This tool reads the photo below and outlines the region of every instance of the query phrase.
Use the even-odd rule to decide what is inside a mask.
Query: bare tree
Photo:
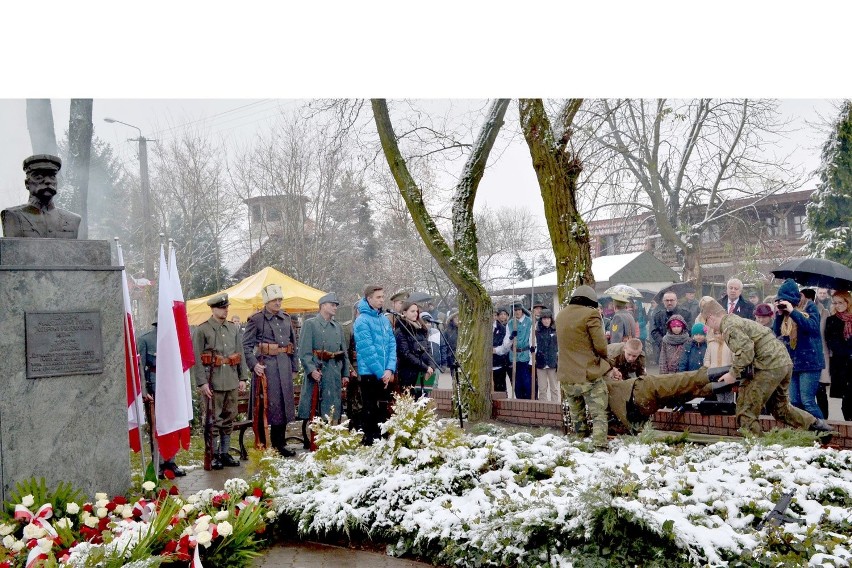
[[[432,256],[459,291],[459,320],[471,323],[461,327],[458,343],[458,358],[473,380],[473,395],[469,399],[471,419],[483,419],[491,414],[491,351],[492,302],[479,279],[479,268],[476,227],[473,214],[473,205],[479,183],[483,175],[487,160],[503,122],[509,101],[505,98],[494,101],[488,110],[486,121],[478,135],[454,191],[452,213],[453,244],[452,248],[443,236],[424,203],[422,190],[412,176],[398,143],[391,121],[386,101],[382,99],[373,99],[372,104],[374,118],[385,157],[417,230]]]
[[[68,137],[68,157],[67,172],[65,176],[65,184],[70,188],[71,196],[70,210],[79,213],[82,217],[78,235],[80,239],[88,239],[88,195],[93,129],[92,117],[93,99],[72,99],[70,105],[70,113]]]
[[[597,203],[627,205],[635,212],[646,210],[652,212],[661,240],[675,249],[682,258],[683,280],[701,281],[701,233],[708,224],[736,212],[724,205],[731,197],[766,196],[796,187],[800,176],[787,165],[786,158],[766,157],[766,146],[785,131],[786,124],[780,120],[776,101],[741,99],[724,100],[700,99],[683,101],[657,100],[604,100],[583,106],[583,135],[590,138],[598,148],[584,157],[584,163],[594,163],[594,174],[583,180],[589,190],[596,191]]]
[[[545,208],[545,214],[556,260],[558,295],[560,303],[566,303],[572,290],[582,284],[594,285],[588,229],[578,210],[576,196],[582,163],[570,145],[573,132],[573,120],[582,103],[582,99],[569,99],[562,107],[553,126],[548,118],[542,99],[521,99],[519,103],[520,120],[533,162]]]
[[[27,125],[31,141],[33,154],[46,154],[57,155],[58,151],[55,132],[51,103],[50,99],[27,99],[26,106]]]

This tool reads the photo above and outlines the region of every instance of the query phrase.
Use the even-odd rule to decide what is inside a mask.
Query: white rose
[[[113,513],[116,515],[121,515],[123,511],[125,506],[120,504],[117,504],[114,509]]]
[[[189,513],[195,510],[195,505],[189,503],[182,506],[182,510],[186,513]]]
[[[11,535],[7,535],[3,538],[2,542],[4,547],[10,550],[16,541],[16,539]]]
[[[266,517],[269,519],[273,519],[277,516],[276,515],[275,511],[269,511],[266,513]]]
[[[209,524],[209,523],[212,519],[211,515],[205,514],[200,516],[199,516],[197,520],[198,523],[205,523]]]
[[[0,536],[4,536],[9,535],[15,530],[16,526],[12,524],[0,524]]]
[[[227,510],[221,510],[223,511],[218,511],[215,515],[215,520],[219,521],[223,521],[227,519],[229,516],[229,511]]]
[[[209,521],[199,521],[201,522],[197,522],[193,529],[196,535],[209,529]]]
[[[71,514],[75,514],[79,513],[80,508],[78,504],[73,502],[66,504],[66,509],[67,513]]]
[[[107,493],[100,492],[95,494],[95,499],[98,500],[108,500],[108,496]]]
[[[223,521],[217,525],[217,529],[220,536],[225,537],[229,536],[229,535],[233,534],[233,528],[231,524],[227,521]]]
[[[98,509],[96,513],[99,518],[103,518],[107,516],[109,512],[107,508],[106,507],[102,507]]]
[[[53,540],[50,538],[41,538],[36,542],[41,550],[46,553],[49,553],[53,546]]]
[[[199,501],[199,496],[196,494],[192,494],[194,495],[190,495],[187,499],[187,502],[193,504],[191,503],[195,503]]]
[[[98,526],[99,522],[97,517],[91,516],[87,516],[84,521],[85,525],[91,528],[94,528]]]
[[[55,525],[60,528],[71,528],[72,524],[71,520],[70,519],[66,517],[67,518],[62,518],[57,521],[56,521]]]
[[[155,482],[150,481],[146,481],[142,484],[142,488],[146,491],[152,491],[156,486]]]
[[[110,502],[106,499],[100,499],[95,502],[95,508],[104,508]]]
[[[34,499],[33,495],[29,494],[29,495],[24,496],[21,503],[24,507],[30,507],[34,505]]]
[[[32,539],[37,539],[43,537],[46,533],[45,529],[37,525],[30,523],[24,527],[23,533],[24,539],[28,541]]]
[[[191,536],[193,533],[193,528],[188,526],[182,531],[181,536],[187,536],[187,535]]]
[[[25,544],[23,540],[18,540],[11,546],[12,550],[16,552],[20,552],[25,546]]]
[[[199,532],[195,535],[197,544],[205,546],[209,545],[212,539],[211,533],[206,530]]]
[[[122,518],[127,519],[133,516],[133,512],[132,508],[128,507],[125,507],[122,511]]]

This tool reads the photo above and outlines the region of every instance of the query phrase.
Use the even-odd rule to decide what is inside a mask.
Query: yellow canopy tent
[[[262,308],[261,289],[270,284],[278,284],[283,288],[284,297],[281,308],[290,313],[314,312],[319,310],[318,301],[325,293],[300,282],[270,267],[266,267],[255,274],[248,277],[231,287],[216,293],[224,292],[228,294],[230,303],[229,318],[237,314],[244,321],[251,315]],[[190,300],[186,302],[189,325],[199,325],[211,317],[210,307],[206,304],[207,300],[215,294]]]

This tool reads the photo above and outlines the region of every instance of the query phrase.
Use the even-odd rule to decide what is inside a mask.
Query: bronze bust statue
[[[62,164],[60,158],[46,154],[38,154],[26,158],[23,163],[23,169],[26,174],[25,185],[31,195],[28,203],[3,210],[0,214],[4,237],[32,237],[77,239],[81,217],[73,213],[56,207],[53,203],[53,199],[57,192],[57,174]]]

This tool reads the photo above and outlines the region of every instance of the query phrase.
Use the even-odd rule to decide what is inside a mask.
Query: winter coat
[[[733,314],[737,315],[743,318],[754,320],[753,310],[754,312],[754,305],[750,302],[740,296],[737,301],[734,308]],[[719,303],[726,312],[728,312],[728,298],[726,294],[717,300]],[[797,301],[792,303],[796,305]]]
[[[625,381],[632,376],[639,377],[646,375],[646,361],[644,351],[630,364],[624,355],[624,343],[611,343],[608,347],[608,357],[614,368],[618,369]]]
[[[689,318],[688,312],[676,306],[674,310],[670,312],[666,311],[662,305],[659,310],[654,313],[651,331],[652,341],[659,345],[668,331],[667,322],[673,315],[680,315],[683,319],[684,323],[684,327],[688,329],[687,322]]]
[[[691,371],[699,369],[703,364],[708,344],[704,341],[698,343],[694,339],[685,345],[684,349],[678,364],[678,372]]]
[[[492,347],[495,349],[501,349],[508,334],[505,326],[500,322],[495,320],[493,324],[492,339]],[[507,350],[504,354],[493,353],[492,358],[492,367],[495,368],[505,367],[509,365],[509,356]]]
[[[793,363],[793,371],[821,371],[825,366],[820,329],[820,315],[815,303],[809,300],[804,309],[804,313],[798,309],[794,309],[789,315],[785,314],[776,315],[773,331],[786,346]],[[797,341],[795,349],[791,346],[789,338],[781,335],[781,327],[785,317],[790,317],[795,323],[797,327]]]
[[[678,336],[668,331],[664,337],[660,345],[659,366],[659,374],[667,374],[677,372],[680,359],[686,345],[690,340],[685,328]],[[666,321],[666,330],[672,321],[680,321],[684,328],[686,327],[686,318],[679,314],[675,313]]]
[[[415,326],[401,317],[397,322],[395,333],[396,339],[397,365],[397,373],[401,387],[413,386],[419,375],[425,373],[428,367],[436,367],[431,358],[431,348],[426,329],[420,326]]]
[[[725,314],[719,324],[721,336],[730,349],[733,356],[730,371],[735,378],[739,378],[748,364],[753,364],[755,370],[764,370],[779,369],[792,364],[790,356],[787,350],[781,342],[777,340],[772,330],[752,320],[748,320],[732,314]]]
[[[513,335],[516,341],[516,346],[514,350],[510,350],[509,354],[510,364],[516,356],[518,362],[527,363],[530,361],[529,343],[532,326],[532,322],[529,316],[524,315],[520,321],[513,317],[506,324],[507,332]]]
[[[845,339],[843,334],[844,322],[835,314],[826,319],[825,334],[825,340],[831,354],[829,364],[831,383],[830,395],[835,398],[842,398],[848,390],[847,385],[850,380],[850,373],[852,373],[852,337]]]
[[[607,343],[600,314],[597,309],[580,305],[569,304],[557,314],[555,323],[558,347],[558,365],[557,376],[562,384],[583,384],[596,381],[609,371],[611,366],[607,359]]]
[[[625,309],[623,310],[617,310],[614,314],[610,322],[610,343],[620,343],[632,338],[636,337],[636,331],[637,325],[635,320],[630,312]]]
[[[354,324],[353,333],[355,338],[357,358],[358,375],[372,375],[380,379],[386,370],[396,371],[397,360],[396,349],[396,340],[390,322],[381,313],[370,306],[365,297],[358,302],[359,315]]]
[[[557,369],[557,362],[558,348],[556,330],[552,323],[550,327],[545,327],[539,322],[536,327],[536,368],[542,369],[547,367]]]

